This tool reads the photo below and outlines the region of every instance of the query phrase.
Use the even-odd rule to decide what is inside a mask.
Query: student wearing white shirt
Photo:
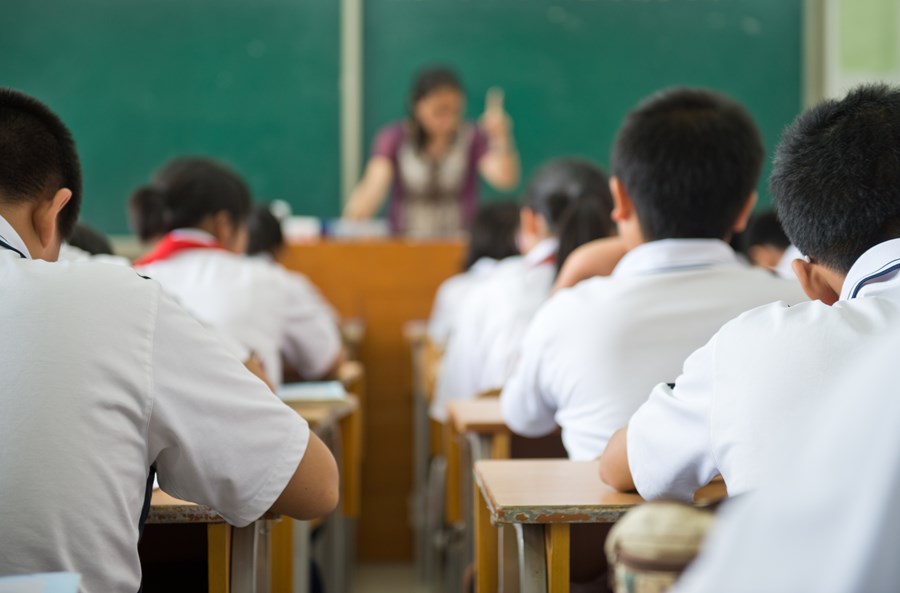
[[[817,406],[811,410],[811,421],[797,427],[791,454],[774,458],[771,483],[732,502],[718,512],[714,528],[707,537],[700,555],[670,593],[794,593],[798,592],[843,593],[896,591],[900,576],[897,552],[900,541],[900,436],[900,392],[896,378],[897,353],[900,349],[900,334],[895,331],[883,339],[873,340],[853,351],[836,372],[829,374],[833,383],[815,394]]]
[[[533,437],[549,434],[559,426],[569,457],[575,460],[597,459],[609,438],[641,404],[654,384],[676,377],[685,357],[707,340],[725,322],[744,310],[779,299],[796,302],[804,297],[798,285],[777,278],[768,272],[743,266],[726,241],[733,231],[741,231],[753,206],[763,153],[759,134],[749,114],[732,99],[701,89],[670,89],[650,97],[629,113],[614,143],[611,186],[620,241],[629,249],[609,277],[591,278],[558,293],[537,313],[523,340],[519,365],[504,387],[501,398],[504,419],[513,432]]]
[[[832,388],[837,370],[849,364],[855,353],[879,336],[900,333],[900,147],[900,89],[874,85],[853,90],[843,101],[826,101],[799,117],[785,132],[777,151],[770,183],[779,217],[790,239],[809,259],[794,262],[794,271],[812,301],[791,307],[776,303],[750,311],[726,324],[709,342],[688,358],[674,386],[662,384],[653,389],[649,399],[611,440],[601,460],[602,479],[620,489],[636,488],[644,498],[689,498],[695,489],[721,474],[731,495],[750,492],[767,481],[773,461],[790,454],[820,405],[820,395]]]
[[[297,301],[306,305],[310,308],[309,317],[319,320],[330,318],[337,328],[340,322],[339,314],[322,295],[318,288],[303,274],[282,267],[277,262],[286,248],[286,244],[280,222],[267,204],[257,204],[252,209],[248,219],[248,238],[246,252],[248,256],[265,262],[270,266],[287,272],[292,281],[296,285]]]
[[[62,241],[71,234],[81,203],[81,174],[73,139],[63,123],[42,104],[18,92],[0,88],[0,163],[15,163],[15,167],[0,167],[0,317],[5,337],[0,346],[0,575],[69,570],[82,574],[81,593],[132,593],[140,588],[141,574],[137,546],[154,467],[164,488],[173,495],[213,507],[235,525],[247,525],[268,510],[308,519],[328,513],[337,503],[338,478],[335,460],[302,419],[285,405],[153,281],[144,279],[125,267],[76,262],[56,262]]]
[[[343,357],[340,334],[332,315],[319,299],[311,298],[310,287],[282,268],[243,256],[247,239],[247,217],[251,207],[250,194],[244,182],[231,170],[210,160],[197,157],[185,157],[170,162],[159,171],[151,184],[137,190],[130,201],[141,238],[163,236],[151,252],[135,262],[135,268],[159,282],[200,320],[243,344],[259,356],[271,383],[278,386],[282,379],[282,358],[305,379],[318,379],[334,375]]]
[[[549,296],[557,271],[567,255],[578,246],[593,239],[608,236],[613,228],[609,216],[612,206],[606,175],[597,166],[583,159],[561,158],[546,163],[532,177],[525,192],[524,203],[520,211],[519,247],[524,256],[508,258],[499,264],[489,280],[474,288],[461,306],[455,330],[448,343],[430,412],[434,420],[443,421],[446,417],[445,403],[453,399],[472,399],[485,390],[501,388],[515,364],[522,335],[535,312]]]
[[[439,347],[445,347],[453,330],[461,306],[471,289],[490,277],[499,262],[506,258],[517,255],[516,236],[519,223],[519,208],[514,202],[499,202],[481,206],[475,216],[469,234],[467,253],[463,267],[465,271],[448,279],[441,284],[436,295],[428,325],[428,334],[431,341]]]

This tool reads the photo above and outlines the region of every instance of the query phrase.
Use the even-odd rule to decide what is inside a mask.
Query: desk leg
[[[311,534],[310,523],[307,521],[300,521],[289,519],[284,520],[292,522],[293,558],[293,585],[292,589],[293,593],[308,593],[310,584]]]
[[[510,459],[511,449],[511,438],[508,432],[495,433],[491,440],[490,459]]]
[[[540,524],[515,524],[518,544],[518,558],[520,575],[519,580],[521,593],[547,593],[547,577],[546,552],[544,530],[544,526]]]
[[[498,525],[498,551],[499,565],[498,572],[499,581],[498,593],[516,593],[520,592],[518,558],[518,545],[515,527],[509,524]]]
[[[209,593],[230,593],[231,552],[232,536],[232,527],[227,524],[208,524],[207,530],[208,576],[208,587]]]
[[[233,593],[261,593],[259,589],[260,547],[264,545],[268,549],[261,541],[262,531],[259,524],[265,522],[256,522],[245,527],[235,529],[232,541],[232,556],[231,589]],[[264,564],[268,565],[268,558]]]
[[[476,593],[496,593],[498,586],[498,530],[491,524],[489,511],[486,502],[476,484],[474,488],[475,512],[475,552],[476,574]]]
[[[547,578],[547,587],[548,593],[568,593],[570,585],[570,525],[557,523],[548,525],[545,529],[545,535]]]
[[[286,517],[282,517],[274,525],[272,531],[272,593],[292,593],[293,573],[293,521]]]
[[[445,520],[448,525],[455,526],[461,519],[459,478],[460,472],[460,437],[449,421],[444,426],[446,459],[445,506]]]

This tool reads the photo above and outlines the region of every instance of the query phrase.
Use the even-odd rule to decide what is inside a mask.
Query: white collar
[[[169,233],[174,238],[186,239],[200,242],[208,244],[216,244],[217,241],[213,235],[203,230],[195,228],[180,228],[174,230]]]
[[[527,267],[533,267],[541,264],[555,255],[558,250],[559,242],[556,237],[550,237],[541,241],[530,250],[524,257],[524,262]]]
[[[620,261],[612,272],[612,277],[623,277],[699,268],[717,265],[739,265],[739,260],[731,247],[723,241],[715,239],[665,239],[642,244],[629,251]]]
[[[9,222],[0,215],[0,240],[2,240],[10,246],[19,251],[29,259],[31,259],[30,253],[20,236]]]
[[[869,249],[853,264],[844,281],[841,293],[841,301],[861,297],[896,293],[900,296],[900,278],[897,273],[900,269],[900,239],[893,239],[879,244]]]
[[[498,262],[499,261],[489,257],[481,257],[471,265],[468,271],[476,275],[487,273],[495,267]]]

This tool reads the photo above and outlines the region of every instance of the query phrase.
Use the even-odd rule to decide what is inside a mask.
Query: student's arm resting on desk
[[[387,197],[394,174],[391,160],[383,156],[376,155],[369,160],[362,179],[353,190],[343,211],[343,217],[352,220],[368,220],[375,216]]]
[[[625,454],[615,454],[615,448],[606,464],[611,479],[615,481],[621,477],[621,473],[612,471],[624,458],[627,463],[635,488],[646,499],[672,498],[690,501],[695,491],[721,473],[717,465],[710,438],[710,413],[715,393],[715,358],[716,336],[709,343],[695,352],[685,361],[683,372],[677,379],[675,385],[659,384],[652,391],[649,398],[632,417],[627,428],[615,445],[620,448],[623,440],[627,450]]]
[[[628,463],[627,450],[627,427],[623,427],[614,433],[608,442],[606,448],[600,458],[600,477],[603,482],[622,492],[635,491],[635,486]]]
[[[231,523],[239,526],[249,524],[274,506],[300,519],[324,515],[336,506],[338,497],[338,475],[333,457],[310,431],[306,422],[278,399],[264,383],[250,373],[226,347],[169,297],[161,295],[151,340],[153,351],[152,367],[148,369],[148,387],[152,396],[147,427],[148,465],[156,462],[161,488],[174,496],[212,507]]]
[[[619,237],[610,237],[589,242],[579,247],[569,255],[558,275],[554,287],[554,291],[573,286],[583,280],[596,276],[609,276],[618,263],[627,251],[627,247]]]

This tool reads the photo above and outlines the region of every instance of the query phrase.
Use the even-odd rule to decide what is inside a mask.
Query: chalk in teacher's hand
[[[504,111],[504,101],[505,95],[503,89],[499,87],[492,87],[487,90],[485,105],[485,112]]]

